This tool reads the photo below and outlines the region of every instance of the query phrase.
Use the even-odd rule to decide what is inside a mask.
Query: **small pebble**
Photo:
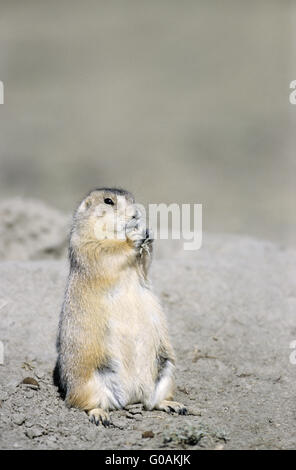
[[[31,377],[26,377],[22,380],[21,384],[27,385],[29,387],[36,390],[40,388],[39,384],[36,379],[35,379]]]
[[[192,408],[193,409],[189,408],[188,413],[189,415],[198,416],[202,416],[202,414],[201,410],[196,409]]]
[[[132,413],[128,412],[127,411],[126,416],[129,419],[133,419],[138,420],[138,421],[142,419],[142,413]]]
[[[129,409],[138,408],[138,407],[142,408],[143,406],[143,404],[141,403],[133,403],[135,404],[130,404],[126,405],[126,407],[124,408]]]
[[[31,439],[42,436],[44,434],[44,430],[40,427],[38,426],[36,426],[26,430],[25,434]]]
[[[143,418],[142,413],[138,414],[135,414],[134,417],[136,420],[137,421],[141,421]]]
[[[15,415],[12,419],[12,422],[15,424],[20,426],[25,422],[26,418],[24,414],[17,414],[19,415]]]
[[[153,431],[149,430],[150,431],[144,431],[142,434],[142,438],[153,438],[154,436],[154,435]]]
[[[34,422],[30,421],[26,421],[26,425],[25,423],[26,428],[30,428],[34,426]]]

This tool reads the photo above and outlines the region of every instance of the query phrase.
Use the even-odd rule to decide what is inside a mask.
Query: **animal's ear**
[[[80,205],[78,209],[78,212],[83,212],[90,208],[92,204],[92,200],[91,197],[87,197]]]
[[[92,201],[90,197],[88,197],[85,201],[85,208],[87,209],[91,207],[92,203]]]

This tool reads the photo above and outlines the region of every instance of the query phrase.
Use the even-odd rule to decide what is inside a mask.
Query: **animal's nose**
[[[141,215],[141,214],[138,208],[133,206],[131,207],[127,210],[127,216],[133,219],[139,219]]]
[[[135,208],[135,211],[132,217],[134,219],[139,219],[141,216],[141,214],[138,208]]]
[[[141,217],[141,212],[140,208],[138,208],[136,204],[131,204],[127,206],[125,212],[125,216],[129,219],[135,220],[139,220]]]

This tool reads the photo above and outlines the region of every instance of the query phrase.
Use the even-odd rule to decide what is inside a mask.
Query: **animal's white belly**
[[[129,296],[126,295],[122,296],[118,293],[114,296],[112,310],[108,326],[107,341],[107,347],[110,359],[110,374],[106,377],[117,396],[121,406],[129,403],[143,401],[147,400],[153,393],[155,386],[156,360],[160,337],[160,327],[159,308],[150,291],[140,287],[139,289],[131,292]]]

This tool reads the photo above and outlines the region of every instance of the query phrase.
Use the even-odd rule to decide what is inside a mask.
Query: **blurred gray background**
[[[105,185],[120,185],[134,192],[139,202],[195,202],[203,204],[204,231],[242,233],[290,244],[295,244],[295,140],[296,108],[289,103],[289,83],[296,78],[296,11],[295,2],[287,0],[222,0],[138,0],[34,1],[0,0],[0,76],[5,88],[5,104],[0,106],[0,199],[17,196],[38,198],[63,210],[72,210],[80,199],[93,187]]]

